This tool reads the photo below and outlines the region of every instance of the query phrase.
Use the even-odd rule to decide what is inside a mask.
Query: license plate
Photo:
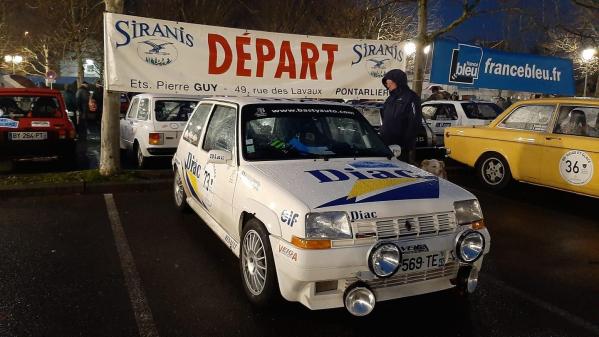
[[[47,132],[10,132],[8,137],[12,140],[43,140],[47,139]]]
[[[453,252],[437,252],[435,253],[429,253],[414,255],[416,254],[405,255],[403,256],[402,263],[399,270],[403,272],[407,272],[422,271],[430,269],[443,267],[447,263],[451,262],[455,260]]]

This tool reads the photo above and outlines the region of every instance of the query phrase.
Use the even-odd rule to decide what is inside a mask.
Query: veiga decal
[[[564,154],[561,158],[559,165],[560,174],[564,180],[570,184],[579,186],[587,184],[592,179],[594,168],[593,163],[590,157],[586,152],[577,150],[571,150]]]
[[[149,64],[157,66],[165,66],[175,62],[178,57],[178,51],[175,45],[182,45],[186,47],[194,47],[194,37],[190,34],[185,32],[183,27],[172,26],[158,23],[150,24],[133,20],[120,20],[115,23],[115,29],[122,36],[122,41],[116,41],[116,48],[127,46],[136,40],[137,44],[137,53],[140,58]]]
[[[288,210],[284,210],[281,214],[280,220],[291,227],[296,223],[299,216],[299,214],[294,212],[295,211]]]
[[[352,168],[347,168],[343,171],[335,169],[312,170],[304,171],[315,177],[319,183],[334,183],[357,178],[349,193],[345,196],[332,200],[321,205],[315,208],[361,203],[401,200],[439,198],[439,182],[438,177],[431,175],[422,175],[412,171],[403,169],[356,170]]]
[[[19,122],[11,119],[5,118],[0,118],[0,127],[11,128],[18,128]]]
[[[225,235],[225,236],[224,240],[227,245],[231,250],[235,250],[237,248],[238,244],[235,240],[228,235]]]
[[[351,221],[361,220],[378,218],[377,217],[377,213],[374,211],[351,211],[350,214]]]
[[[451,60],[449,77],[449,82],[467,84],[473,84],[475,80],[479,78],[479,74],[480,66],[483,55],[483,51],[481,47],[463,44],[458,44],[458,49],[453,49]]]
[[[352,48],[356,57],[352,61],[352,66],[359,64],[363,64],[368,74],[374,78],[382,78],[387,71],[393,68],[399,68],[402,61],[403,63],[403,49],[399,43],[393,44],[380,43],[375,44],[364,43],[360,44],[355,44]]]
[[[279,253],[289,258],[293,261],[297,261],[297,252],[296,252],[289,248],[280,244],[279,243],[278,249]]]
[[[429,252],[429,247],[425,244],[417,244],[415,245],[401,246],[400,249],[403,254],[413,254],[425,252]]]

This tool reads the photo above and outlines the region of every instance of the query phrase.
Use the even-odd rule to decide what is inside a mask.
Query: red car
[[[60,159],[69,163],[74,162],[76,150],[75,138],[76,132],[72,122],[68,117],[64,101],[60,92],[56,90],[36,88],[0,88],[0,161],[12,160],[53,159]]]

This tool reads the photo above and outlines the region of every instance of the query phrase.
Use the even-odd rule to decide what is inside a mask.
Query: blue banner
[[[478,88],[503,89],[540,93],[566,95],[573,96],[575,92],[572,61],[567,59],[529,54],[511,53],[445,40],[435,40],[430,83],[456,85],[461,87]]]

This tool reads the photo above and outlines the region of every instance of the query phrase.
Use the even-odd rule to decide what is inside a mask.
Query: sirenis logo
[[[382,78],[387,71],[392,68],[397,68],[402,61],[403,63],[403,52],[399,44],[387,44],[383,43],[379,44],[372,44],[365,43],[361,44],[356,44],[352,47],[355,54],[354,60],[352,60],[352,66],[363,63],[369,75],[374,78]]]
[[[459,44],[457,49],[453,49],[450,67],[449,82],[467,84],[472,84],[478,79],[480,66],[483,55],[483,51],[481,47],[463,44]]]
[[[116,42],[116,48],[127,46],[133,42],[137,43],[137,55],[144,61],[152,65],[159,66],[165,66],[175,62],[178,56],[177,44],[189,47],[194,47],[194,39],[192,35],[185,32],[184,28],[157,23],[150,24],[133,20],[120,20],[115,23],[115,30],[121,35],[122,39]]]

